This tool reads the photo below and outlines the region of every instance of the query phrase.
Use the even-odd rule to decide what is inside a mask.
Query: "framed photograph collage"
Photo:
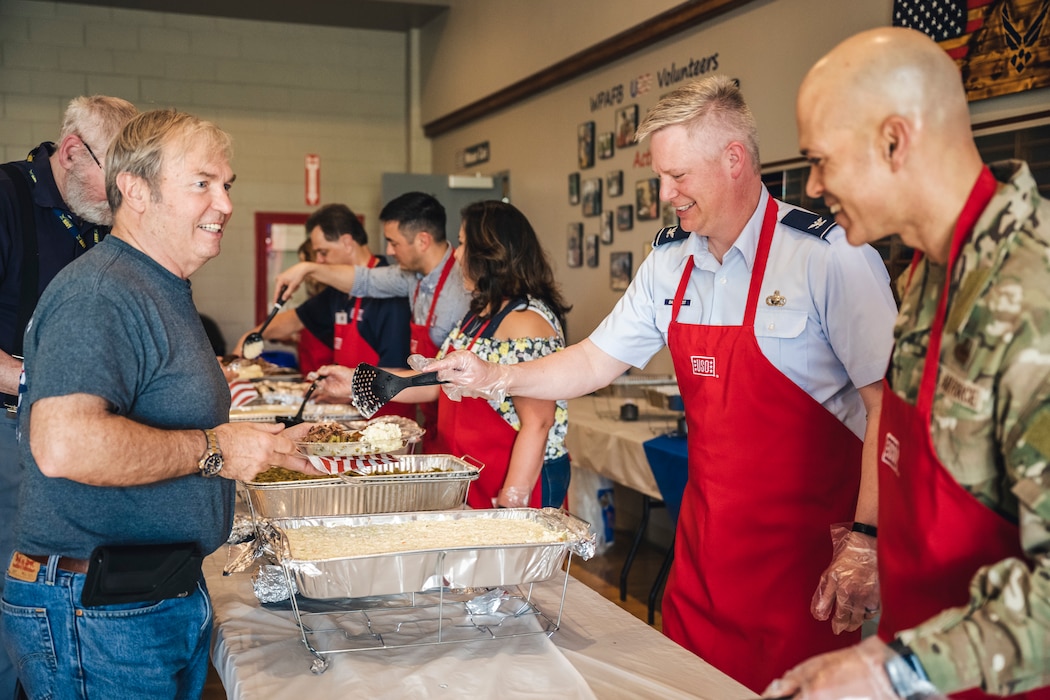
[[[648,166],[642,171],[636,162],[634,136],[639,123],[639,106],[634,103],[614,108],[608,117],[581,122],[577,127],[577,171],[569,173],[567,185],[569,206],[578,207],[579,220],[570,222],[567,228],[567,265],[572,268],[598,268],[602,266],[603,248],[628,241],[630,237],[621,235],[634,230],[635,221],[659,221],[662,215],[659,199],[659,179],[645,177],[625,186],[624,169],[610,166],[623,165],[649,176]],[[610,270],[610,289],[625,290],[633,274],[633,254],[626,251],[610,251],[607,256]]]

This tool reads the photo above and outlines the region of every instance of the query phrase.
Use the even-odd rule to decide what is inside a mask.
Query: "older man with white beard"
[[[23,332],[42,292],[57,272],[104,237],[113,221],[105,191],[103,162],[111,140],[138,111],[132,104],[120,98],[103,96],[73,98],[66,109],[58,143],[45,142],[33,149],[25,160],[0,165],[0,390],[5,406],[0,412],[0,523],[0,560],[9,561],[14,547],[9,523],[13,522],[21,479],[15,417],[22,352]],[[0,698],[13,696],[16,676],[5,652],[0,652]]]

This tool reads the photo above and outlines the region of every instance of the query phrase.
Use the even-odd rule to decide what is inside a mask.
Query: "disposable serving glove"
[[[458,401],[462,398],[482,398],[502,403],[507,398],[510,378],[507,366],[485,361],[470,351],[457,350],[438,360],[417,354],[411,355],[408,359],[409,366],[418,371],[425,372],[438,371],[438,379],[448,383],[442,385],[442,389],[450,399]]]
[[[834,634],[858,629],[865,620],[875,617],[880,609],[876,547],[877,538],[850,530],[850,523],[832,525],[833,556],[832,561],[821,577],[811,602],[811,612],[817,620],[828,620],[830,616]]]

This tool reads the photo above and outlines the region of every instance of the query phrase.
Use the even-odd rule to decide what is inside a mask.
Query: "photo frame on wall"
[[[595,121],[588,121],[578,125],[578,166],[581,170],[593,167],[595,160]]]
[[[632,253],[627,251],[610,252],[610,286],[613,291],[625,291],[629,286],[633,272],[632,267]]]
[[[607,210],[602,213],[600,233],[600,239],[603,244],[611,244],[613,241],[613,232],[614,212],[611,210]]]
[[[601,132],[598,137],[598,157],[601,159],[608,159],[613,157],[614,153],[614,143],[613,132]]]
[[[582,242],[583,236],[583,223],[569,223],[567,231],[567,264],[569,268],[581,267],[583,258]]]
[[[633,229],[633,205],[627,204],[618,206],[616,210],[616,228],[620,231],[627,231]]]
[[[599,245],[599,238],[598,234],[591,234],[586,236],[585,247],[585,258],[587,267],[596,268],[599,263],[599,255],[598,251]]]
[[[606,180],[606,189],[608,197],[618,197],[622,195],[623,191],[623,170],[612,170],[607,173]]]
[[[617,110],[615,118],[616,148],[624,148],[635,144],[635,134],[637,130],[638,122],[638,105],[634,104]]]
[[[582,182],[582,210],[584,216],[598,216],[602,211],[602,178],[590,178]]]
[[[568,199],[570,205],[578,205],[580,202],[580,175],[577,171],[568,175]]]
[[[660,214],[659,205],[659,178],[648,178],[636,182],[636,200],[635,204],[636,208],[635,216],[639,221],[646,220],[653,220],[658,218]]]

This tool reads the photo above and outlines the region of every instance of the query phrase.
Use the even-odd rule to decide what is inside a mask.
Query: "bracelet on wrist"
[[[867,535],[874,538],[877,538],[877,527],[875,526],[856,521],[854,521],[851,528],[852,531]]]

